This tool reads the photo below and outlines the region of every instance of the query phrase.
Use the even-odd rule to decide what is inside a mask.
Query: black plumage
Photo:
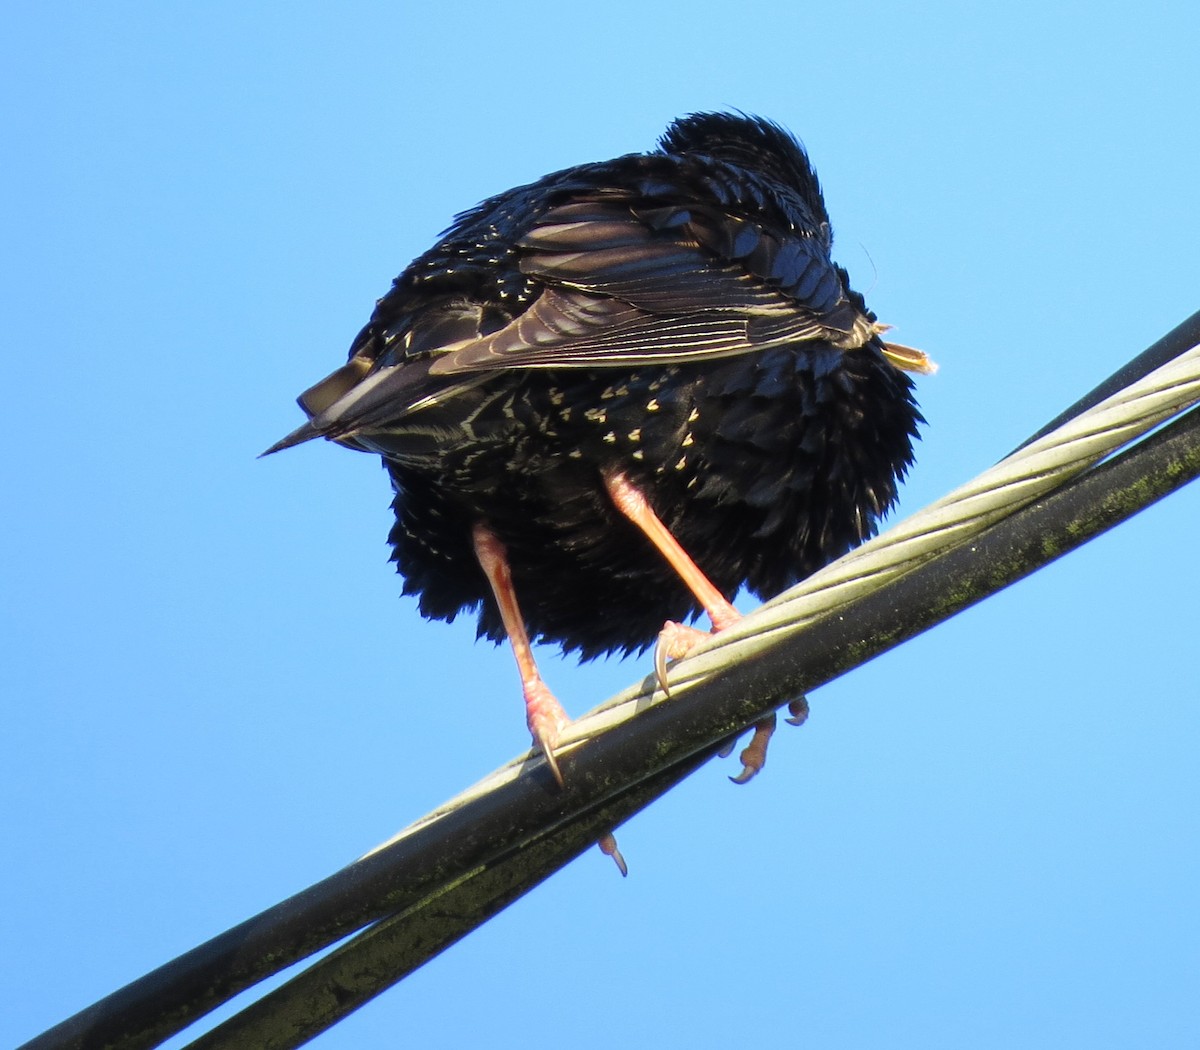
[[[655,152],[570,168],[496,196],[461,214],[440,241],[402,272],[351,346],[349,362],[299,397],[309,420],[269,452],[318,436],[382,456],[394,486],[393,559],[424,616],[451,620],[465,610],[478,610],[479,634],[513,645],[532,737],[561,783],[554,751],[567,715],[539,676],[530,641],[549,641],[587,657],[657,644],[655,668],[665,689],[667,660],[686,654],[700,633],[671,620],[705,611],[718,631],[739,618],[730,601],[743,585],[758,595],[775,594],[871,535],[909,465],[920,418],[905,371],[933,370],[924,354],[880,339],[884,330],[829,255],[833,239],[817,178],[801,146],[778,125],[748,116],[717,113],[692,115],[672,123]],[[742,756],[742,782],[763,767],[774,715],[760,723]],[[610,834],[601,846],[624,866]]]
[[[760,596],[779,591],[871,535],[909,464],[919,416],[904,369],[925,370],[924,355],[882,342],[880,325],[830,256],[831,229],[816,175],[797,141],[776,124],[738,114],[695,114],[672,123],[656,151],[570,168],[491,198],[459,216],[445,236],[398,277],[352,345],[349,363],[299,398],[311,420],[275,448],[320,435],[382,456],[395,488],[392,557],[425,616],[446,619],[477,608],[480,634],[499,640],[505,633],[492,592],[472,549],[472,528],[481,521],[505,546],[524,621],[532,637],[589,655],[642,648],[654,640],[665,619],[699,613],[699,602],[636,526],[615,509],[602,477],[618,471],[641,491],[668,529],[726,598],[745,586]]]

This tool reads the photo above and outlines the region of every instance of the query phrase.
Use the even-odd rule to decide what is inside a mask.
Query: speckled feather
[[[762,597],[776,593],[869,536],[894,499],[920,420],[908,377],[885,359],[874,316],[830,257],[831,232],[816,176],[797,141],[773,123],[740,115],[698,114],[673,123],[655,152],[571,168],[491,198],[460,216],[442,240],[403,271],[351,347],[350,362],[300,397],[311,420],[275,448],[320,435],[383,456],[394,486],[393,559],[425,616],[445,619],[478,608],[480,635],[505,637],[489,586],[472,553],[471,527],[483,521],[506,545],[517,593],[531,636],[588,655],[645,648],[666,621],[697,613],[696,601],[641,533],[613,507],[600,478],[604,470],[623,471],[715,585],[731,598],[743,585]]]

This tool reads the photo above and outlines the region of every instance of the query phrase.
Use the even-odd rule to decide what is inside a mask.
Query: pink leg
[[[659,518],[638,488],[621,473],[613,471],[604,474],[605,486],[616,508],[641,530],[672,567],[707,613],[712,623],[712,633],[717,633],[737,622],[742,617],[695,563]],[[667,620],[656,644],[654,658],[656,678],[664,692],[669,694],[666,671],[668,661],[681,658],[706,637],[704,631]],[[744,768],[741,774],[731,779],[738,783],[746,783],[765,765],[768,742],[777,722],[773,713],[755,726],[753,737],[740,756]],[[797,701],[792,707],[793,724],[800,724],[793,719],[800,715]]]
[[[560,787],[565,783],[553,752],[561,731],[570,720],[561,705],[540,677],[518,603],[505,548],[501,540],[483,524],[477,523],[472,536],[475,554],[495,597],[507,636],[516,661],[522,685],[528,726],[535,745],[542,753]],[[623,875],[627,874],[627,867],[613,836],[607,833],[599,842],[601,850],[613,858]]]
[[[703,573],[654,512],[640,491],[623,474],[611,472],[604,475],[606,488],[617,509],[640,529],[664,557],[709,615],[714,634],[740,620],[740,614]],[[666,671],[668,661],[683,657],[706,636],[698,629],[667,620],[655,646],[654,665],[660,687],[669,694]]]
[[[563,779],[553,754],[561,730],[569,720],[563,708],[541,678],[534,659],[529,639],[518,604],[504,545],[484,524],[477,524],[473,531],[473,543],[476,556],[494,594],[508,639],[516,661],[522,685],[528,725],[535,744],[542,752],[557,781],[562,785]]]
[[[604,475],[605,486],[616,508],[642,531],[666,559],[711,618],[714,633],[731,625],[740,619],[740,614],[703,573],[654,512],[642,494],[624,475],[617,472],[609,472]]]

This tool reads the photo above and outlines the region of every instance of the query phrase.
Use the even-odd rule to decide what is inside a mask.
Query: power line
[[[1117,374],[1140,377],[1117,393],[1077,416],[962,487],[778,597],[672,669],[670,699],[655,694],[650,678],[633,686],[569,727],[559,754],[567,789],[559,791],[540,759],[529,754],[513,761],[356,863],[126,986],[28,1043],[23,1050],[153,1046],[258,981],[362,929],[340,948],[193,1044],[206,1049],[246,1046],[297,1047],[470,931],[706,761],[727,738],[804,691],[810,690],[1019,579],[1135,513],[1200,474],[1200,409],[1177,414],[1200,398],[1199,312]],[[1117,455],[1116,451],[1173,415],[1172,423]]]

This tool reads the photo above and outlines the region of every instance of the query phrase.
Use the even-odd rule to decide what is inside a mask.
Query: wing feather
[[[545,288],[526,311],[495,332],[442,350],[430,370],[431,376],[512,368],[608,367],[689,362],[748,353],[786,342],[822,340],[859,345],[871,335],[868,321],[849,303],[823,237],[798,230],[767,230],[757,222],[708,206],[641,203],[609,194],[598,200],[573,200],[548,210],[517,242],[520,270]]]
[[[825,232],[733,214],[736,203],[722,204],[719,194],[707,202],[678,203],[679,186],[643,182],[633,189],[609,189],[570,199],[544,211],[515,242],[516,262],[538,291],[527,308],[514,316],[466,296],[451,296],[395,313],[390,323],[373,322],[360,337],[358,356],[301,399],[313,419],[285,443],[323,433],[353,444],[352,435],[395,424],[397,419],[454,397],[486,380],[489,373],[505,369],[623,368],[713,360],[789,343],[811,342],[832,353],[861,345],[876,334],[874,325],[848,299],[839,272],[829,258]]]

